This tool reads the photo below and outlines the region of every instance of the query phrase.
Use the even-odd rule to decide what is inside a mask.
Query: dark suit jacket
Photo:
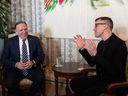
[[[104,42],[103,41],[99,42],[97,49],[97,53],[94,57],[89,55],[89,54],[86,49],[82,50],[79,50],[82,55],[88,63],[88,64],[92,66],[95,65],[96,65],[97,76],[99,79],[100,80],[107,83],[112,82],[121,81],[125,80],[125,69],[126,65],[127,49],[124,41],[117,37],[116,35],[112,34],[112,35],[109,39]]]
[[[15,37],[10,38],[5,41],[5,44],[3,53],[2,57],[2,61],[6,68],[10,70],[19,70],[16,68],[15,67],[16,62],[18,62],[20,61],[20,57],[19,44],[19,40],[18,36],[13,36]],[[34,36],[28,35],[29,52],[30,54],[30,61],[34,60],[36,62],[37,66],[38,67],[34,67],[34,66],[28,71],[32,71],[32,69],[41,68],[41,64],[43,64],[44,58],[44,53],[39,40],[38,38]]]

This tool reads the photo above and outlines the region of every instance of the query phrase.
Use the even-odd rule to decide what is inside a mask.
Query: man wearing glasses
[[[87,61],[90,66],[92,66],[96,65],[96,76],[83,76],[75,78],[70,81],[70,86],[76,96],[99,96],[100,93],[105,92],[106,92],[106,85],[110,83],[122,81],[124,81],[126,80],[125,75],[126,59],[127,55],[127,49],[124,41],[119,38],[113,33],[112,32],[113,26],[113,22],[111,18],[107,17],[100,17],[95,20],[95,24],[94,31],[95,37],[98,37],[102,39],[98,44],[97,47],[93,40],[84,40],[81,35],[77,35],[74,37],[74,41],[79,49],[80,54],[81,54],[86,61]]]

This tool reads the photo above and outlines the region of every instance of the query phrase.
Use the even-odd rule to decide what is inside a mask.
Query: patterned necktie
[[[25,40],[23,40],[22,47],[22,62],[24,63],[28,61],[27,51],[27,47],[26,46]],[[28,74],[28,70],[22,70],[23,75],[27,76]]]

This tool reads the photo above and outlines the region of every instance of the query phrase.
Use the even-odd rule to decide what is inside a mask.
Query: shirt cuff
[[[36,67],[37,67],[37,65],[35,61],[33,60],[32,59],[33,66]]]

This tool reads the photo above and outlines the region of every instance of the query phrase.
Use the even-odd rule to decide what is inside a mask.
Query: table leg
[[[55,75],[55,96],[58,96],[58,77],[59,76]]]
[[[66,78],[66,96],[70,96],[71,92],[69,86],[69,80],[70,79]]]

